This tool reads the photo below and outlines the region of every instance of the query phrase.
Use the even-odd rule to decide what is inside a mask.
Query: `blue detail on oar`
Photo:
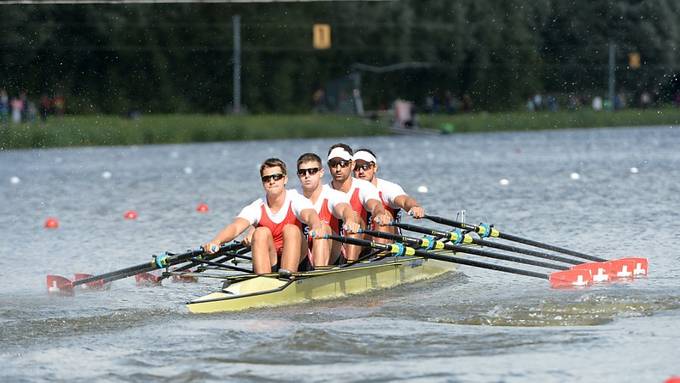
[[[159,268],[163,268],[167,265],[167,261],[168,255],[166,254],[161,254],[163,255],[159,255],[155,256],[155,262],[158,267]]]
[[[403,256],[405,252],[405,248],[403,244],[401,243],[395,243],[391,246],[393,246],[392,251],[395,256],[400,257],[398,256]],[[395,247],[397,250],[397,252],[395,254],[394,249]]]
[[[434,248],[435,244],[435,238],[431,236],[424,236],[424,237],[428,242],[428,246],[424,249],[428,250],[432,250]]]
[[[481,233],[478,232],[482,238],[486,238],[490,236],[491,232],[491,227],[489,224],[481,223],[480,223],[479,227],[483,229],[483,232]]]
[[[456,240],[454,241],[453,242],[454,245],[457,245],[463,242],[464,236],[464,234],[461,229],[458,228],[452,231],[456,234]]]

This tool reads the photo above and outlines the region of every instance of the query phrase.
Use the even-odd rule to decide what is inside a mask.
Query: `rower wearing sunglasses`
[[[314,231],[323,234],[327,233],[319,217],[310,201],[295,190],[287,190],[285,187],[288,180],[286,166],[284,162],[276,158],[269,158],[260,167],[261,179],[266,197],[258,199],[242,209],[236,218],[203,247],[210,254],[218,250],[220,245],[237,237],[252,225],[255,229],[250,240],[252,252],[253,271],[257,274],[265,274],[276,270],[281,274],[309,270],[311,266],[308,256],[308,246],[302,230],[303,223]]]
[[[348,196],[344,193],[333,189],[328,185],[320,183],[324,173],[321,157],[314,153],[304,153],[297,159],[297,173],[304,196],[310,200],[323,223],[327,226],[327,230],[335,235],[340,235],[340,220],[347,236],[357,236],[356,232],[360,229],[358,216],[351,207]],[[312,260],[314,266],[324,266],[336,263],[341,254],[342,246],[340,242],[330,240],[314,241],[310,240],[310,246],[313,250]]]
[[[328,154],[328,160],[327,164],[332,176],[332,180],[329,186],[334,189],[345,193],[349,198],[353,210],[359,215],[361,226],[363,228],[367,227],[367,223],[372,220],[378,224],[391,221],[390,215],[386,213],[380,198],[378,190],[374,185],[367,181],[352,177],[353,162],[352,159],[353,153],[351,148],[345,144],[339,143],[330,147]],[[362,249],[358,246],[351,245],[346,247],[345,256],[348,261],[353,261],[357,260]]]
[[[359,149],[353,154],[354,166],[354,177],[368,181],[379,189],[380,198],[386,211],[390,216],[392,221],[399,219],[399,212],[403,210],[416,219],[422,218],[425,214],[424,210],[415,199],[409,196],[400,185],[377,177],[378,168],[377,159],[374,153],[368,149]],[[379,227],[380,230],[384,230],[392,231],[393,227]]]

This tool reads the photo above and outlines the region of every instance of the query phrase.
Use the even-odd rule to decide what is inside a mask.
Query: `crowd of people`
[[[22,91],[15,97],[10,97],[6,89],[0,87],[0,123],[6,124],[10,122],[15,124],[35,122],[39,115],[42,122],[46,121],[49,115],[53,115],[62,116],[65,111],[65,99],[62,95],[58,94],[53,97],[43,94],[40,98],[37,103],[29,98],[27,91]]]
[[[278,158],[267,159],[260,165],[260,175],[265,196],[244,207],[234,220],[202,247],[208,252],[216,252],[221,244],[231,241],[244,233],[243,242],[251,246],[253,267],[255,274],[265,274],[273,271],[283,275],[298,271],[308,271],[315,267],[357,262],[364,251],[360,246],[339,243],[324,236],[341,234],[355,238],[365,238],[360,230],[368,227],[382,231],[395,232],[394,227],[388,224],[399,218],[400,211],[404,211],[416,218],[422,218],[425,212],[415,199],[406,194],[401,186],[377,177],[379,168],[376,155],[369,149],[361,149],[354,151],[347,144],[339,143],[329,147],[326,164],[331,180],[327,183],[321,182],[326,173],[320,156],[314,153],[304,153],[297,159],[296,172],[302,192],[286,187],[289,179],[286,164]]]

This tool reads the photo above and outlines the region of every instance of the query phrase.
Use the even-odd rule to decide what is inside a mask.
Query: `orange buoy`
[[[51,229],[55,229],[59,227],[59,223],[57,219],[52,217],[48,217],[45,222],[44,224],[44,228]]]
[[[125,212],[124,217],[125,219],[132,220],[137,219],[138,215],[136,211],[132,210],[130,210]]]
[[[209,210],[208,205],[204,203],[200,203],[197,207],[196,210],[197,212],[202,213],[207,213]]]

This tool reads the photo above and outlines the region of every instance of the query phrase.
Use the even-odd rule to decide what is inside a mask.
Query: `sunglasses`
[[[328,161],[328,166],[331,168],[335,168],[339,165],[340,167],[345,168],[349,166],[350,165],[350,161],[346,160],[332,160]]]
[[[297,171],[297,175],[301,177],[303,177],[307,174],[311,175],[310,176],[314,175],[319,172],[320,168],[316,167],[314,167],[312,168],[298,169]]]
[[[276,173],[274,174],[263,176],[261,177],[262,183],[267,183],[271,180],[277,181],[281,180],[284,176],[284,174],[280,173]]]
[[[354,168],[354,171],[358,171],[361,170],[366,171],[370,169],[374,165],[371,163],[367,163],[363,164],[356,164]]]

